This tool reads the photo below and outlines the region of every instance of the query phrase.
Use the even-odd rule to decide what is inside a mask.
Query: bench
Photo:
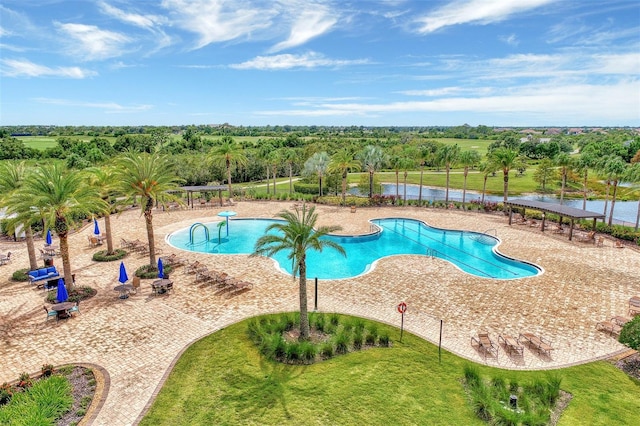
[[[54,265],[49,267],[43,268],[31,271],[28,272],[29,280],[30,284],[32,284],[43,281],[48,281],[52,279],[60,276],[58,271],[56,269]]]
[[[527,342],[530,346],[541,354],[545,353],[544,354],[549,357],[551,356],[551,352],[553,348],[548,340],[542,338],[531,333],[520,333],[518,340],[519,344],[523,340]]]

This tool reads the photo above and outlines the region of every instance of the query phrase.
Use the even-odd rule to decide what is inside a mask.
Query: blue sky
[[[640,126],[640,2],[636,0],[426,0],[422,1],[204,0],[101,0],[97,1],[3,0],[0,6],[0,124],[109,125],[176,125],[181,124],[284,125],[445,126],[461,124],[499,126]]]

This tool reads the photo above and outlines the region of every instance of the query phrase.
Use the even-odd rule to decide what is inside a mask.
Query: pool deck
[[[387,217],[417,218],[437,227],[478,231],[495,230],[502,243],[498,249],[507,256],[529,261],[544,268],[543,275],[512,281],[484,279],[465,274],[446,261],[420,256],[398,256],[382,259],[371,273],[349,279],[319,282],[319,310],[361,316],[400,326],[397,303],[406,301],[405,329],[438,344],[440,319],[443,323],[443,348],[477,362],[509,369],[552,369],[604,358],[626,349],[613,338],[594,327],[599,321],[626,314],[630,296],[640,295],[640,251],[635,248],[616,249],[610,239],[601,247],[525,226],[508,225],[505,215],[407,207],[359,208],[355,214],[348,208],[317,206],[320,224],[343,226],[342,234],[369,233],[368,219]],[[255,284],[252,290],[230,297],[207,286],[194,283],[193,275],[184,275],[180,267],[171,276],[175,291],[157,298],[152,294],[150,280],[144,280],[138,293],[123,301],[113,289],[117,283],[119,262],[101,263],[91,261],[93,253],[105,247],[89,248],[86,237],[93,231],[92,224],[70,237],[72,267],[78,284],[98,288],[97,296],[80,304],[81,314],[70,320],[47,322],[42,308],[45,294],[26,283],[9,282],[12,272],[28,265],[25,243],[0,242],[0,253],[12,252],[13,262],[0,267],[0,383],[15,380],[22,371],[36,373],[43,364],[90,363],[101,365],[111,378],[107,397],[94,425],[134,425],[182,350],[195,340],[245,318],[264,313],[298,310],[297,285],[290,277],[277,272],[271,259],[181,252],[164,243],[166,234],[199,221],[218,221],[217,213],[225,209],[158,211],[153,215],[156,244],[164,256],[174,252]],[[511,358],[500,348],[498,359],[484,357],[471,347],[469,338],[484,329],[497,341],[498,335],[531,332],[550,340],[554,349],[549,359],[525,348],[523,358]],[[111,218],[115,245],[119,248],[120,238],[146,240],[146,227],[138,209]],[[292,202],[254,202],[241,202],[231,208],[241,217],[272,218],[280,210],[292,208]],[[130,255],[124,259],[130,278],[136,269],[148,262],[148,256]],[[309,280],[309,308],[313,308],[313,278]],[[61,270],[61,258],[54,258],[55,265]]]

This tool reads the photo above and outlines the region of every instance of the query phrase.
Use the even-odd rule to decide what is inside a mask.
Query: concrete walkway
[[[389,217],[419,218],[437,227],[483,231],[495,228],[502,243],[498,249],[506,255],[535,263],[546,270],[541,276],[511,281],[483,279],[465,274],[447,262],[422,256],[399,256],[382,259],[371,273],[351,279],[320,282],[319,310],[363,316],[399,326],[398,302],[405,301],[408,306],[404,328],[437,344],[441,318],[444,322],[443,348],[480,363],[515,369],[543,369],[556,368],[605,357],[625,349],[615,339],[595,329],[596,322],[626,313],[628,298],[640,294],[638,275],[640,252],[631,248],[617,249],[607,240],[604,247],[569,241],[564,237],[522,226],[508,226],[506,216],[420,208],[359,208],[354,215],[348,208],[317,206],[321,224],[341,224],[345,234],[368,232],[370,218]],[[12,251],[13,262],[0,268],[0,382],[15,380],[22,371],[37,372],[43,364],[92,363],[105,367],[112,381],[107,398],[94,425],[132,425],[152,396],[175,357],[193,341],[244,318],[264,313],[297,310],[297,282],[275,270],[271,259],[185,253],[166,245],[164,237],[169,233],[197,222],[217,221],[219,209],[158,212],[153,215],[157,246],[164,255],[175,252],[256,284],[253,289],[230,298],[205,285],[195,284],[192,275],[186,275],[179,269],[171,275],[176,287],[172,294],[153,297],[149,281],[143,280],[140,292],[123,301],[113,289],[117,283],[119,262],[95,263],[90,258],[97,249],[88,247],[87,237],[92,231],[91,225],[71,237],[72,265],[78,284],[97,288],[97,296],[81,304],[81,314],[72,319],[58,322],[45,320],[43,291],[32,288],[29,284],[9,282],[11,272],[28,265],[25,243],[0,242],[0,253]],[[509,358],[501,347],[498,359],[485,359],[470,346],[470,337],[480,330],[488,330],[495,340],[502,333],[534,332],[552,341],[554,349],[551,358],[542,357],[526,348],[522,359]],[[145,222],[139,211],[129,211],[111,219],[115,245],[119,247],[120,237],[146,240]],[[242,217],[273,217],[279,210],[291,208],[292,202],[242,202],[232,208]],[[148,257],[132,254],[124,260],[130,276],[148,261]],[[313,291],[310,285],[309,304],[313,307]],[[56,266],[61,267],[61,259],[55,258]]]

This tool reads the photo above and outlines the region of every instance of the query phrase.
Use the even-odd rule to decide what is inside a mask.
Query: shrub
[[[631,348],[636,350],[640,350],[640,316],[635,316],[633,320],[625,324],[621,330],[619,338],[619,342],[630,347]]]
[[[301,358],[305,361],[307,362],[311,362],[315,359],[317,352],[316,346],[310,342],[301,342],[300,345]]]
[[[330,323],[335,326],[337,326],[339,323],[339,315],[335,313],[332,313],[329,318]]]
[[[5,382],[0,387],[0,405],[2,405],[6,404],[10,401],[13,394],[13,388],[9,384]]]
[[[136,270],[135,275],[143,279],[152,279],[158,277],[158,271],[157,266],[152,266],[147,264],[140,267]],[[173,269],[170,265],[165,265],[163,269],[165,277],[171,273]]]
[[[103,262],[107,262],[119,260],[124,258],[128,254],[125,250],[121,249],[115,249],[112,254],[107,254],[107,250],[102,250],[95,253],[92,258],[94,261]]]
[[[68,301],[73,302],[79,302],[83,300],[89,299],[97,294],[97,290],[91,287],[87,286],[76,286],[74,289],[68,292],[69,296]],[[54,291],[52,291],[47,293],[46,300],[49,303],[56,303],[56,299],[57,293]]]
[[[47,377],[51,376],[54,372],[55,370],[53,365],[51,364],[43,364],[43,366],[41,368],[41,373],[43,377]]]
[[[290,343],[286,344],[285,354],[285,358],[289,361],[297,361],[301,359],[302,351],[301,343],[295,342]]]
[[[466,364],[464,367],[464,375],[467,385],[471,388],[478,386],[481,382],[478,368],[474,365]]]
[[[24,372],[20,374],[17,386],[23,389],[24,389],[28,388],[32,386],[33,382],[29,374],[25,372]]]
[[[348,351],[349,339],[350,341],[349,336],[348,334],[344,332],[339,332],[335,337],[335,349],[336,353],[343,354],[347,353]]]
[[[378,341],[380,346],[385,347],[389,347],[390,345],[390,336],[386,333],[384,333],[380,335]]]
[[[15,281],[24,282],[29,280],[29,278],[28,273],[29,269],[19,269],[12,274],[12,280]]]
[[[334,347],[332,343],[330,342],[326,342],[322,345],[321,350],[321,354],[326,358],[330,358],[334,356]]]
[[[356,329],[353,336],[353,347],[358,350],[361,349],[364,339],[363,332]]]

